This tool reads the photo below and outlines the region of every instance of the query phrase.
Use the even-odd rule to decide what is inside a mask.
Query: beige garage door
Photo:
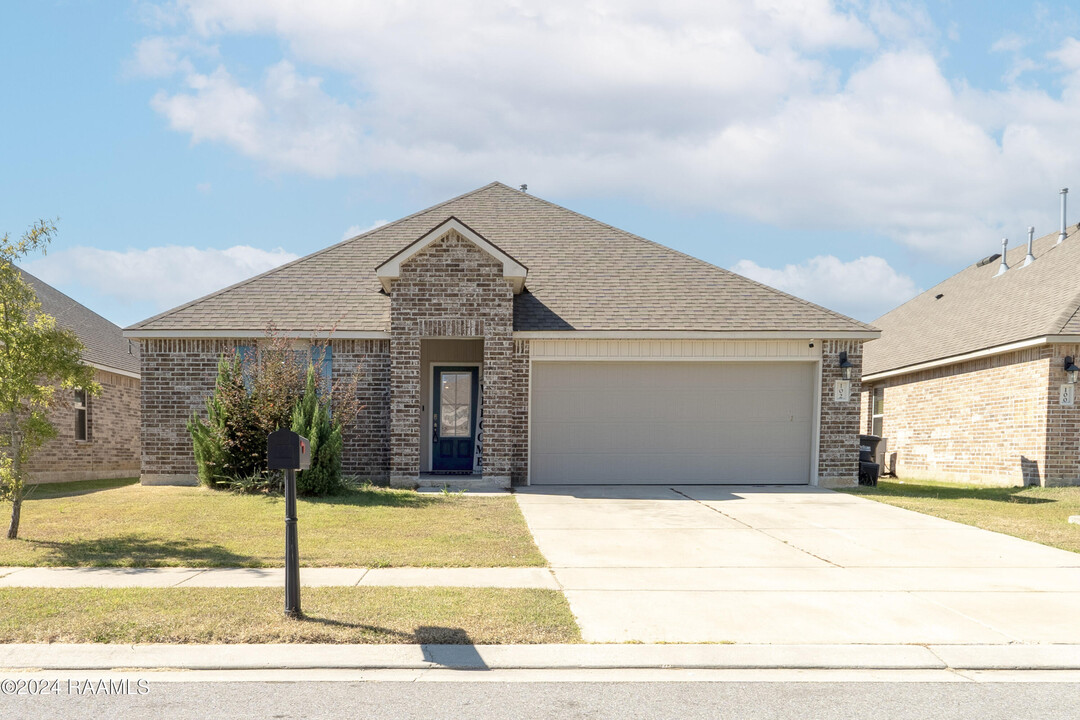
[[[810,476],[815,366],[811,363],[761,362],[537,362],[533,364],[531,419],[531,482],[535,484],[649,483],[807,484]]]

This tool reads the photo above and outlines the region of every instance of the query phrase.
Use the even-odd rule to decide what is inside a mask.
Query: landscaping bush
[[[324,381],[307,352],[294,349],[292,341],[271,331],[243,354],[239,349],[220,358],[214,391],[206,400],[205,418],[195,412],[186,426],[192,439],[199,480],[204,486],[244,492],[263,492],[280,489],[281,475],[266,470],[266,444],[268,435],[279,428],[288,427],[309,439],[312,453],[312,467],[298,475],[298,493],[319,495],[338,492],[345,486],[341,470],[342,435],[345,423],[354,422],[359,409],[355,399],[358,374],[333,386]],[[316,357],[326,357],[325,346],[316,345]]]

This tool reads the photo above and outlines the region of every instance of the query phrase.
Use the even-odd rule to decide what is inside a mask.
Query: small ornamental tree
[[[324,495],[340,492],[344,487],[341,465],[341,457],[343,445],[342,426],[340,422],[331,418],[331,405],[328,391],[320,393],[318,374],[313,364],[308,367],[304,394],[296,404],[292,416],[291,430],[309,439],[311,467],[297,474],[297,492],[301,494]]]
[[[33,453],[46,441],[57,434],[47,415],[48,409],[60,403],[63,394],[56,392],[57,386],[69,390],[81,387],[91,396],[101,389],[94,381],[94,370],[80,361],[84,347],[73,332],[57,327],[54,317],[42,312],[33,290],[13,263],[33,252],[44,252],[56,229],[52,222],[40,221],[17,240],[11,240],[7,234],[0,238],[0,432],[0,499],[11,500],[12,510],[7,539],[17,539],[27,474],[25,468]]]
[[[230,478],[251,474],[252,462],[243,463],[244,457],[235,458],[230,449],[243,445],[247,436],[255,434],[250,409],[250,401],[243,382],[242,365],[238,354],[220,357],[214,393],[206,399],[207,421],[194,414],[186,427],[193,438],[193,448],[200,482],[208,487],[215,488],[228,483]]]

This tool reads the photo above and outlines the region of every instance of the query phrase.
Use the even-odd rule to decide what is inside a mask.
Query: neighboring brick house
[[[1073,399],[1074,381],[1065,370],[1067,357],[1080,361],[1080,234],[1075,227],[1033,241],[1030,262],[1025,245],[1008,250],[1004,273],[1000,256],[995,254],[967,268],[875,321],[883,336],[865,346],[862,409],[862,429],[887,437],[887,454],[895,452],[898,477],[1013,485],[1059,485],[1080,483],[1080,406]]]
[[[363,372],[361,418],[345,441],[345,472],[398,486],[608,483],[768,483],[846,485],[856,482],[859,372],[862,342],[879,335],[866,325],[519,191],[494,183],[132,326],[124,333],[142,344],[143,410],[143,483],[194,483],[195,469],[185,423],[212,390],[218,356],[263,335],[268,323],[302,340],[329,326],[337,328],[330,344],[332,375]]]
[[[138,346],[124,338],[122,329],[24,270],[20,270],[24,279],[32,286],[44,312],[54,317],[59,326],[72,330],[84,345],[83,362],[95,368],[95,379],[101,387],[99,395],[89,396],[82,392],[60,389],[60,401],[47,413],[58,435],[37,450],[27,465],[31,483],[56,482],[137,476],[140,471],[140,384]]]

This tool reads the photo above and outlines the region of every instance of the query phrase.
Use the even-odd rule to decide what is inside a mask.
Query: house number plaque
[[[1075,401],[1075,384],[1069,383],[1060,385],[1059,403],[1063,406],[1073,406]]]

